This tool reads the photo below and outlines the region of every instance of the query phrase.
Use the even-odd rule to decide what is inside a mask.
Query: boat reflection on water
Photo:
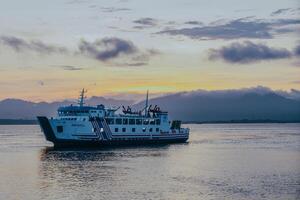
[[[151,157],[160,159],[166,156],[170,145],[160,145],[158,148],[156,144],[155,147],[151,146],[138,147],[110,148],[94,149],[86,148],[78,149],[64,148],[60,149],[49,147],[42,149],[40,153],[39,178],[43,195],[50,195],[54,198],[72,197],[75,199],[82,199],[89,198],[88,195],[101,198],[105,197],[116,198],[121,198],[125,195],[129,195],[128,198],[133,195],[131,193],[139,186],[135,186],[136,180],[141,174],[138,171],[146,169],[142,161]],[[111,193],[111,191],[119,191],[116,193]],[[141,169],[136,168],[138,164]],[[127,180],[132,179],[133,181]]]
[[[110,162],[116,162],[122,158],[113,152],[107,151],[94,150],[84,149],[57,149],[48,147],[42,150],[40,156],[40,174],[43,180],[51,182],[54,182],[59,185],[52,185],[55,187],[60,187],[61,184],[66,185],[79,185],[84,184],[86,188],[92,186],[94,180],[111,181],[116,177],[122,174],[122,167],[118,167],[117,171],[115,166],[111,165]]]

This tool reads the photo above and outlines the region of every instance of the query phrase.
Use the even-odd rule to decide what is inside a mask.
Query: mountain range
[[[173,119],[179,119],[188,122],[226,121],[239,120],[262,120],[285,121],[300,121],[300,91],[296,90],[292,90],[288,92],[282,91],[275,91],[268,88],[259,86],[260,87],[231,90],[222,90],[210,91],[200,90],[188,92],[182,92],[163,95],[149,100],[149,104],[153,105],[158,105],[163,110],[169,111],[170,115]],[[0,102],[0,119],[35,119],[36,115],[55,116],[58,106],[74,104],[74,102],[69,100],[50,102],[41,102],[37,103],[18,99],[5,99]],[[145,104],[144,100],[136,104],[134,99],[130,100],[125,100],[106,97],[98,97],[94,96],[86,100],[86,105],[92,105],[103,104],[109,106],[132,105],[134,109],[142,109]]]

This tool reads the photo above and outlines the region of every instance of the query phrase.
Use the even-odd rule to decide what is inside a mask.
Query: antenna
[[[145,105],[145,116],[149,115],[148,114],[148,89],[147,91]]]
[[[88,91],[83,88],[80,94],[79,101],[79,105],[81,108],[84,104],[84,99],[87,98],[83,95]]]

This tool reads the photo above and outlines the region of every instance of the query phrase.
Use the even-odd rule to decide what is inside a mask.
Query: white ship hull
[[[68,121],[53,119],[49,119],[46,117],[37,117],[43,132],[47,140],[51,142],[56,146],[93,146],[122,145],[134,144],[134,145],[150,143],[171,143],[186,142],[189,137],[189,128],[172,129],[164,130],[161,127],[153,125],[140,126],[134,125],[127,125],[123,131],[115,132],[115,130],[122,130],[123,128],[116,125],[107,125],[105,118],[91,117],[87,120],[83,121],[75,120],[77,121]]]

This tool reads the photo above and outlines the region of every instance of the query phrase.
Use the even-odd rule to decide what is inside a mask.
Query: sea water
[[[0,199],[6,200],[19,199],[37,200],[68,199],[76,200],[89,199],[166,199],[174,200],[179,199],[248,199],[300,199],[300,124],[187,124],[183,126],[191,128],[190,137],[188,143],[153,146],[87,149],[53,149],[51,143],[46,142],[39,127],[35,125],[18,125],[0,126]]]

